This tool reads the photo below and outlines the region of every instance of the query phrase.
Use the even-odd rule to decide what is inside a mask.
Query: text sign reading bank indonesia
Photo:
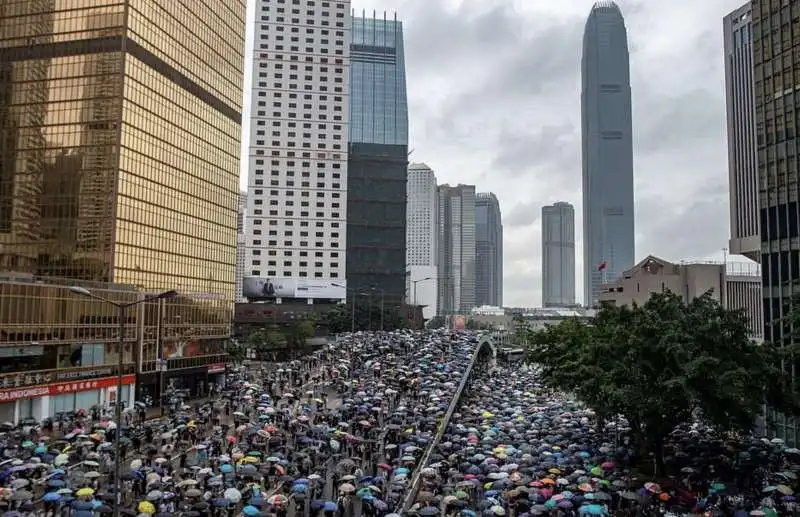
[[[303,299],[330,299],[341,300],[346,299],[346,281],[336,282],[321,280],[316,281],[303,279],[272,277],[244,277],[242,285],[243,296],[250,299],[298,298]]]

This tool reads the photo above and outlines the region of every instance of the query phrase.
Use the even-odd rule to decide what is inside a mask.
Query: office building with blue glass
[[[586,22],[583,41],[582,70],[582,130],[584,285],[584,304],[590,307],[596,305],[602,284],[616,279],[635,264],[634,232],[634,189],[630,71],[626,28],[622,13],[616,3],[610,0],[601,0],[596,2]]]
[[[408,116],[402,23],[395,18],[368,16],[352,16],[350,80],[347,239],[347,267],[348,287],[355,292],[369,292],[377,297],[382,295],[388,303],[400,303],[406,294],[406,196],[408,141]]]

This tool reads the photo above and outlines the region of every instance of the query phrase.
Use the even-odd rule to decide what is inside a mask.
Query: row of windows
[[[309,7],[315,7],[316,3],[315,0],[307,0],[305,5]],[[331,3],[327,1],[321,1],[321,7],[326,8],[330,7]],[[341,3],[335,3],[335,9],[343,10],[345,6]],[[286,0],[275,0],[274,3],[281,5],[288,3]],[[301,5],[301,0],[291,0],[291,5]],[[263,3],[269,4],[271,0],[263,0]]]
[[[298,267],[309,267],[309,262],[305,261],[299,261],[297,264]],[[325,263],[321,262],[314,262],[313,267],[317,268],[321,268],[325,267]],[[276,260],[269,260],[265,265],[274,267],[278,265]],[[289,260],[290,261],[283,261],[282,266],[285,267],[292,267],[293,262]],[[262,265],[260,260],[253,260],[251,266],[260,266]],[[329,267],[335,269],[339,268],[339,263],[329,263]]]
[[[331,272],[326,275],[320,271],[315,271],[313,276],[316,278],[338,278],[338,272]],[[278,276],[277,271],[273,270],[267,271],[267,276],[272,277]],[[291,271],[283,271],[280,277],[291,277],[293,276]],[[308,272],[304,271],[299,271],[297,276],[304,278],[309,276]],[[251,273],[254,276],[261,276],[260,270],[252,270]]]

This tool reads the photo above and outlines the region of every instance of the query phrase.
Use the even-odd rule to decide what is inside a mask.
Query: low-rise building
[[[749,317],[749,328],[754,338],[761,339],[763,335],[763,320],[760,270],[757,263],[737,263],[689,262],[673,263],[655,256],[649,255],[633,267],[625,271],[621,277],[609,283],[603,284],[599,296],[600,303],[618,306],[635,304],[643,305],[653,294],[669,291],[679,295],[687,302],[711,290],[717,300],[728,309],[743,309]]]

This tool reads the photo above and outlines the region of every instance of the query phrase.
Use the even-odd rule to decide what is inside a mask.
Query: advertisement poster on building
[[[201,355],[202,350],[200,342],[198,341],[176,340],[178,341],[166,341],[164,344],[164,358],[169,359],[176,359],[189,357],[193,357]]]
[[[466,328],[466,318],[463,316],[458,316],[458,315],[453,317],[453,329],[456,330],[465,330]]]
[[[323,280],[316,281],[312,280],[280,277],[244,277],[242,284],[243,295],[248,298],[258,299],[292,298],[315,299],[345,299],[347,291],[345,280],[335,282]]]

